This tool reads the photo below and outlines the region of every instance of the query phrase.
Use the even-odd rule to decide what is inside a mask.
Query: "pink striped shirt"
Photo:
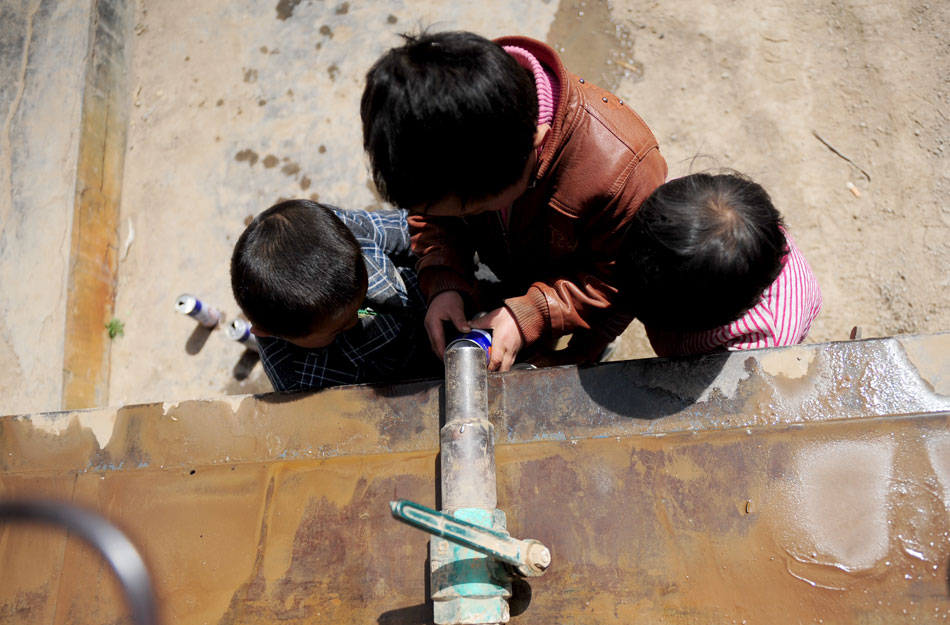
[[[673,332],[646,327],[647,335],[658,356],[671,356],[704,353],[722,349],[733,351],[799,344],[805,339],[812,323],[820,311],[822,299],[818,282],[809,265],[789,234],[785,232],[788,252],[783,261],[783,267],[778,277],[764,292],[758,304],[732,323],[711,330],[698,332]]]

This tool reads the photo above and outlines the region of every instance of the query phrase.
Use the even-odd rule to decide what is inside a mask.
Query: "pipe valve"
[[[398,500],[390,503],[392,514],[397,520],[507,564],[513,572],[523,577],[537,577],[543,575],[551,563],[550,550],[537,540],[532,539],[520,540],[512,537],[506,532],[485,528],[407,500]]]

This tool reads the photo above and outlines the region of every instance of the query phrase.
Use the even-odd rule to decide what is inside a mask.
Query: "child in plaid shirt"
[[[288,200],[277,204],[258,215],[239,238],[231,260],[232,290],[259,341],[263,368],[277,392],[372,382],[391,382],[439,374],[438,360],[431,354],[422,322],[426,308],[413,267],[405,210],[347,211],[305,200]]]

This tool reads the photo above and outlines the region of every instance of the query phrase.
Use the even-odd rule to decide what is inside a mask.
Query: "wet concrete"
[[[643,63],[635,58],[635,30],[627,15],[614,16],[614,3],[608,0],[564,0],[559,3],[558,10],[548,32],[546,41],[559,52],[565,65],[574,73],[614,93],[625,79],[635,83],[641,79],[645,70]],[[620,13],[630,13],[629,9]]]

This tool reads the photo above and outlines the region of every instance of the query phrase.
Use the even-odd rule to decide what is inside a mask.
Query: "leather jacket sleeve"
[[[653,149],[641,160],[615,198],[599,210],[595,210],[579,230],[580,246],[586,247],[591,259],[586,266],[578,266],[571,274],[534,282],[525,295],[506,300],[505,304],[515,319],[527,346],[545,335],[557,337],[573,333],[572,346],[586,353],[595,352],[594,357],[629,325],[634,316],[616,304],[619,278],[615,274],[616,258],[621,248],[626,227],[636,210],[655,188],[664,182],[668,168],[658,150]]]
[[[464,222],[457,218],[440,218],[417,214],[411,214],[408,219],[411,238],[411,249],[418,259],[416,266],[422,292],[428,302],[444,291],[454,290],[459,292],[469,300],[474,296],[474,248],[470,238],[464,235]]]

